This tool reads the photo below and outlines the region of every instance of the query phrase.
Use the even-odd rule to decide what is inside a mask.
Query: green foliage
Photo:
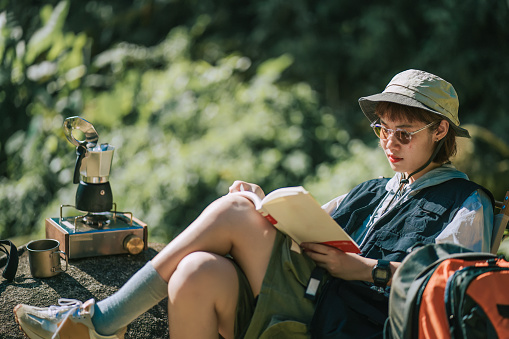
[[[41,210],[57,191],[69,179],[58,176],[62,168],[61,159],[64,153],[62,131],[54,127],[62,124],[62,112],[72,110],[72,106],[75,84],[83,74],[83,61],[81,57],[86,39],[84,35],[77,35],[67,32],[64,40],[62,29],[68,10],[68,2],[62,2],[53,10],[49,7],[44,7],[41,11],[41,27],[29,35],[8,12],[0,13],[1,30],[3,38],[0,42],[1,60],[0,79],[0,110],[2,114],[2,124],[0,124],[0,198],[0,229],[2,237],[33,232]]]
[[[383,151],[379,148],[372,148],[367,146],[358,139],[352,139],[348,144],[347,150],[340,149],[339,152],[349,154],[344,160],[331,164],[322,164],[318,166],[316,175],[307,179],[304,186],[323,204],[338,196],[346,193],[358,184],[370,178],[385,177],[392,177],[394,173],[388,164],[387,160]]]
[[[459,140],[459,150],[458,154],[454,160],[454,164],[461,170],[468,174],[470,179],[490,189],[494,195],[496,200],[502,201],[509,189],[509,183],[507,177],[509,170],[509,145],[491,131],[475,125],[465,125],[473,139],[465,140]]]
[[[242,74],[251,68],[250,59],[234,53],[217,60],[214,65],[201,60],[189,60],[191,37],[186,28],[176,28],[158,45],[150,47],[122,43],[98,55],[76,85],[65,91],[77,79],[68,77],[61,81],[60,100],[36,102],[33,111],[33,137],[21,131],[10,138],[6,148],[9,169],[2,185],[4,237],[36,231],[46,217],[57,215],[59,203],[73,203],[72,191],[76,188],[69,184],[75,155],[72,146],[63,139],[61,128],[63,118],[81,108],[81,116],[94,123],[100,135],[100,142],[108,142],[116,147],[111,180],[115,200],[120,210],[129,210],[149,224],[151,235],[166,241],[193,219],[209,202],[228,191],[228,187],[236,178],[256,182],[269,190],[292,183],[301,183],[321,163],[331,157],[327,145],[337,152],[347,144],[349,137],[337,132],[336,120],[332,114],[319,107],[315,92],[305,83],[277,85],[281,75],[293,62],[288,54],[262,63],[249,81],[243,81]],[[65,68],[60,66],[44,82],[49,87]],[[73,42],[83,49],[84,44],[77,37]],[[65,57],[71,57],[73,49],[69,48]],[[46,147],[41,147],[41,140],[45,140]],[[21,212],[16,206],[25,206]]]
[[[508,119],[503,108],[509,105],[504,76],[509,69],[504,57],[509,53],[508,5],[502,1],[433,1],[414,3],[406,1],[356,3],[348,0],[283,2],[276,0],[252,1],[150,1],[67,1],[49,0],[42,3],[21,0],[0,3],[0,232],[1,238],[42,233],[45,218],[58,216],[60,204],[73,204],[76,185],[71,184],[76,151],[63,134],[62,121],[69,116],[80,115],[94,124],[101,140],[116,147],[110,179],[118,209],[130,211],[149,224],[149,231],[156,240],[167,241],[193,220],[208,203],[227,192],[229,186],[236,178],[259,183],[267,192],[279,187],[303,184],[323,203],[368,178],[392,174],[356,102],[358,97],[380,91],[395,73],[408,68],[419,68],[434,72],[454,84],[460,95],[462,123],[469,123],[474,139],[461,144],[457,166],[499,196],[508,186]]]
[[[52,10],[51,6],[44,6],[41,10],[41,17],[43,24],[43,26],[33,34],[27,44],[27,51],[25,55],[24,60],[27,65],[31,65],[40,54],[48,50],[55,44],[54,51],[49,51],[48,56],[50,60],[55,58],[61,53],[59,53],[65,45],[59,44],[62,40],[62,30],[69,8],[69,2],[61,2]]]
[[[87,120],[99,123],[107,133],[100,133],[100,142],[108,141],[117,147],[112,174],[112,183],[118,206],[127,206],[151,226],[151,234],[167,240],[194,219],[201,210],[214,199],[228,192],[228,188],[234,180],[241,179],[258,183],[269,190],[291,183],[301,183],[317,165],[327,159],[323,144],[342,146],[347,142],[344,137],[341,144],[322,124],[328,118],[328,129],[334,129],[334,117],[320,110],[315,94],[307,84],[303,83],[282,86],[275,84],[282,72],[291,65],[292,59],[285,55],[262,63],[249,83],[241,81],[241,75],[251,67],[251,60],[235,54],[219,59],[214,66],[204,61],[192,61],[187,59],[190,34],[184,29],[174,29],[162,43],[147,50],[140,46],[129,46],[129,50],[139,50],[136,54],[108,52],[97,57],[96,66],[113,70],[109,75],[115,78],[111,90],[87,95],[91,98],[85,105],[83,115]],[[159,63],[159,69],[139,69],[139,63]],[[130,64],[118,69],[111,63]],[[123,55],[125,59],[109,58],[113,55]]]
[[[364,1],[360,4],[349,0],[323,1],[281,1],[267,0],[251,2],[250,11],[233,5],[231,12],[239,22],[249,22],[249,25],[238,25],[234,33],[226,26],[232,23],[214,17],[202,40],[226,42],[237,41],[235,48],[254,60],[263,60],[285,53],[291,54],[295,59],[293,66],[285,73],[285,77],[298,81],[305,80],[319,93],[324,103],[333,108],[347,129],[357,135],[360,131],[359,120],[349,112],[358,110],[356,99],[361,96],[376,93],[386,85],[392,76],[403,70],[411,68],[423,69],[439,75],[451,82],[458,89],[461,105],[461,121],[489,128],[509,142],[506,131],[509,122],[504,108],[509,105],[509,99],[504,90],[509,67],[506,58],[509,53],[509,7],[507,1],[452,1],[434,0],[419,2],[396,0],[388,2]],[[492,125],[490,119],[503,121],[503,124]],[[219,6],[232,6],[231,2],[222,2]],[[234,36],[242,36],[243,39],[232,40]]]

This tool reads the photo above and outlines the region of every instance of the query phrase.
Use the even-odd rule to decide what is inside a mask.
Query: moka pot
[[[96,130],[91,123],[80,117],[70,117],[65,120],[63,125],[66,137],[73,144],[77,146],[76,151],[77,155],[73,179],[73,183],[79,184],[76,194],[76,208],[79,210],[95,213],[112,211],[113,199],[109,178],[114,150],[114,146],[107,144],[103,144],[97,145],[98,137]],[[85,140],[81,141],[77,140],[73,135],[73,130],[80,130],[85,136]]]

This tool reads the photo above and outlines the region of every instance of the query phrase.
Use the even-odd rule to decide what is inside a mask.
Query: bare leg
[[[231,254],[243,270],[249,280],[254,296],[258,295],[269,261],[276,233],[275,228],[255,210],[251,202],[241,196],[229,195],[217,200],[206,208],[203,212],[191,225],[172,241],[152,260],[152,264],[163,279],[169,282],[168,290],[169,296],[168,306],[169,312],[170,337],[185,338],[217,338],[218,331],[226,338],[233,338],[234,333],[235,315],[239,288],[236,270],[230,262],[221,256]]]
[[[184,257],[191,253],[199,251],[214,253],[220,255],[231,254],[239,264],[248,278],[254,295],[258,295],[270,257],[276,232],[275,228],[255,210],[253,204],[248,200],[240,196],[228,195],[217,200],[206,208],[200,216],[185,230],[165,247],[152,261],[153,266],[164,280],[169,281],[177,266]]]
[[[219,199],[213,203],[184,231],[170,243],[155,257],[140,270],[115,294],[97,303],[94,308],[94,314],[88,327],[102,334],[122,333],[127,324],[163,299],[168,290],[171,332],[176,337],[208,338],[212,337],[217,338],[218,332],[227,338],[233,338],[239,286],[235,267],[223,255],[230,253],[245,273],[255,296],[259,294],[261,286],[270,258],[276,233],[275,228],[255,210],[250,201],[240,196],[229,195]],[[16,314],[24,311],[41,313],[26,305],[20,305],[15,310]],[[41,327],[40,332],[47,334],[48,330]],[[27,316],[33,324],[32,316]]]
[[[234,338],[234,323],[239,287],[236,270],[231,262],[222,256],[204,252],[195,252],[182,259],[170,280],[168,288],[168,307],[170,338],[210,338],[217,339],[219,333],[225,338]]]

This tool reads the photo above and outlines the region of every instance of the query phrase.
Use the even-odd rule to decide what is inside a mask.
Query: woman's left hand
[[[249,191],[253,192],[257,195],[262,199],[266,196],[264,192],[259,185],[239,180],[236,180],[229,188],[229,193],[231,193],[243,191]]]
[[[301,246],[307,255],[316,262],[317,266],[321,267],[327,270],[332,276],[346,280],[354,280],[373,281],[371,274],[372,270],[376,263],[376,260],[363,257],[359,255],[351,253],[346,253],[336,248],[326,245],[315,243],[302,243]]]

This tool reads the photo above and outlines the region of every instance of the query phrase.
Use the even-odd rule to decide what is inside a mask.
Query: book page
[[[262,200],[253,192],[247,191],[243,191],[232,193],[241,195],[252,201],[258,211],[270,222],[282,232],[288,235],[298,244],[305,242],[312,242],[326,244],[337,248],[346,252],[356,253],[360,253],[359,247],[350,237],[318,203],[301,185],[296,187],[287,187],[278,189],[270,193]]]
[[[277,198],[284,197],[294,195],[296,195],[302,193],[308,194],[308,192],[301,186],[298,186],[294,187],[286,187],[277,189],[273,191],[266,195],[262,201],[263,205],[264,204],[272,200],[279,199]]]
[[[342,228],[334,221],[330,215],[325,212],[314,198],[308,193],[302,189],[306,193],[296,193],[295,190],[290,190],[291,195],[285,196],[281,196],[268,200],[263,200],[262,214],[278,228],[283,232],[287,234],[299,244],[303,242],[311,242],[324,243],[338,248],[347,252],[360,253],[358,246]]]

